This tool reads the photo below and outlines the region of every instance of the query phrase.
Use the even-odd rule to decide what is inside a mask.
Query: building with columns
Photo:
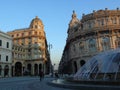
[[[5,33],[0,31],[0,77],[11,77],[11,73],[12,59],[12,37]]]
[[[80,67],[84,65],[91,57],[98,54],[98,53],[113,49],[120,47],[120,11],[118,7],[116,10],[108,10],[106,7],[105,10],[101,10],[95,11],[95,9],[92,13],[85,15],[84,13],[81,20],[78,19],[76,14],[75,11],[73,11],[72,18],[69,24],[68,31],[67,30],[68,35],[66,43],[59,66],[59,73],[66,73],[70,74],[72,73],[76,73]]]
[[[12,75],[15,76],[20,76],[26,74],[34,75],[38,75],[40,70],[44,71],[45,74],[49,73],[50,69],[49,71],[50,63],[50,59],[49,55],[47,42],[46,35],[44,30],[44,26],[42,22],[42,20],[41,20],[36,16],[31,22],[29,27],[28,28],[18,29],[8,32],[7,32],[13,39],[13,48],[12,55],[13,59],[12,68]]]

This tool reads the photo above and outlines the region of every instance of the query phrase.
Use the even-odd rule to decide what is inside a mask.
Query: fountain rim
[[[94,85],[103,85],[112,86],[110,85],[115,86],[120,86],[120,80],[110,80],[96,79],[83,79],[75,80],[72,78],[66,78],[65,80],[72,83],[77,84],[81,84]]]
[[[85,80],[84,83],[81,84],[82,83],[78,83],[78,80],[75,84],[72,80],[72,82],[70,81],[71,82],[68,81],[68,79],[69,78],[64,78],[66,79],[60,79],[62,80],[66,80],[64,81],[70,82],[69,83],[57,83],[54,81],[57,81],[57,79],[55,79],[49,82],[46,83],[49,85],[55,87],[64,88],[73,89],[77,89],[86,90],[91,88],[92,89],[97,90],[95,89],[99,90],[103,89],[104,90],[120,90],[120,83],[119,81],[119,85],[106,85],[107,80],[106,82],[105,80],[105,84],[100,84],[102,85],[98,84],[93,84],[87,83],[86,85],[85,81],[86,82],[89,80]],[[96,82],[94,81],[93,81],[94,83]],[[100,82],[99,80],[98,82]],[[112,82],[112,81],[111,80],[111,82]]]

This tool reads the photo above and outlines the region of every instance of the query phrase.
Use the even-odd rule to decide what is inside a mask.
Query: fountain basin
[[[73,89],[86,90],[120,90],[120,81],[109,81],[105,80],[107,81],[100,80],[102,81],[98,80],[79,80],[65,79],[56,79],[54,80],[53,80],[49,82],[48,81],[48,85],[56,87],[65,88]]]
[[[73,77],[71,77],[63,79],[57,79],[50,82],[49,81],[49,85],[54,86],[65,88],[77,89],[82,90],[120,90],[120,48],[119,48],[115,50],[113,50],[102,52],[94,56],[89,60],[88,61],[88,62],[81,67]]]

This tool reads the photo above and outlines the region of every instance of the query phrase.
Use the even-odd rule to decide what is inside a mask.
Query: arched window
[[[37,31],[35,31],[35,35],[37,35]]]
[[[89,22],[88,25],[89,28],[93,27],[92,26],[91,22]]]
[[[94,39],[90,39],[89,42],[89,50],[92,52],[96,51],[96,40]]]
[[[73,44],[71,48],[71,52],[74,52],[72,53],[76,52],[75,44]]]
[[[103,27],[104,23],[104,19],[101,20],[101,24]]]
[[[115,24],[117,24],[117,20],[116,17],[112,19],[112,23]]]
[[[102,44],[101,42],[103,50],[109,50],[110,46],[110,41],[109,37],[106,37],[102,38]]]
[[[38,27],[36,24],[35,26],[36,30]]]
[[[82,52],[84,49],[84,43],[82,42],[79,43],[80,52]]]

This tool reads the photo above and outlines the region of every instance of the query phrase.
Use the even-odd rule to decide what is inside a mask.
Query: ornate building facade
[[[11,73],[12,59],[12,37],[11,37],[5,33],[0,31],[0,77],[11,77]]]
[[[31,22],[29,28],[19,29],[12,31],[8,32],[9,35],[13,37],[13,50],[12,54],[13,59],[12,68],[12,75],[15,76],[20,76],[26,74],[34,75],[38,75],[40,70],[44,71],[44,73],[49,73],[50,65],[49,67],[50,63],[49,64],[50,60],[50,59],[49,55],[47,42],[46,37],[46,35],[44,31],[44,26],[41,20],[37,17],[35,17]]]
[[[108,10],[106,7],[105,10],[92,11],[94,12],[86,15],[84,13],[81,20],[80,21],[77,17],[76,13],[73,10],[72,19],[69,24],[68,33],[67,31],[68,35],[65,47],[64,48],[63,54],[59,65],[59,73],[67,73],[69,74],[77,72],[78,69],[83,65],[93,56],[101,52],[103,52],[111,49],[115,49],[119,47],[120,47],[120,11],[118,7],[116,10]]]

